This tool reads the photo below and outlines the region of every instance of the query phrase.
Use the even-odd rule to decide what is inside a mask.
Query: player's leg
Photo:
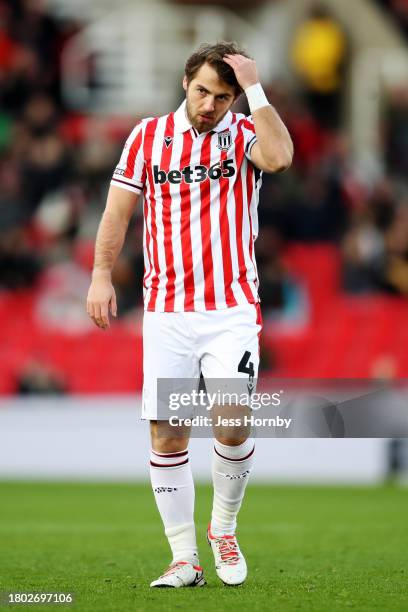
[[[245,491],[252,469],[254,457],[254,438],[248,437],[244,441],[230,432],[227,445],[215,438],[214,443],[212,465],[212,478],[214,491],[211,520],[207,532],[207,539],[212,548],[215,560],[217,574],[224,583],[230,585],[239,585],[247,578],[247,568],[245,559],[239,547],[236,535],[237,516],[243,502]]]
[[[194,484],[188,454],[189,428],[170,427],[167,414],[160,414],[157,395],[157,379],[162,378],[173,379],[198,377],[198,362],[191,353],[191,340],[182,321],[182,313],[145,313],[144,322],[144,363],[143,418],[149,419],[152,445],[150,456],[150,474],[152,487],[157,505],[172,553],[172,560],[168,569],[158,580],[152,582],[151,586],[160,587],[201,586],[204,581],[198,558],[194,521]]]
[[[237,518],[253,466],[255,445],[253,436],[249,436],[245,438],[241,437],[239,431],[234,432],[235,427],[230,427],[227,436],[219,431],[215,431],[212,466],[212,476],[214,488],[214,494],[211,523],[213,535],[232,535],[236,532]],[[234,418],[239,414],[241,410],[233,410]]]
[[[188,451],[189,429],[185,428],[184,434],[174,438],[167,422],[159,421],[151,421],[150,425],[152,445],[150,460],[150,474],[152,486],[157,506],[159,510],[172,553],[172,562],[187,561],[198,565],[198,557],[194,521],[194,486]]]
[[[188,454],[189,428],[178,428],[178,434],[175,438],[167,421],[150,421],[152,445],[150,460],[150,473],[152,486],[157,506],[161,516],[166,534],[172,553],[172,560],[169,567],[161,577],[152,582],[150,586],[159,587],[200,586],[204,583],[203,573],[199,564],[194,521],[194,484]]]
[[[255,444],[249,428],[242,425],[214,427],[214,442],[212,466],[212,475],[214,490],[212,514],[207,536],[215,557],[217,573],[226,584],[240,584],[245,580],[247,572],[245,560],[239,548],[235,535],[238,513],[240,509],[253,465]],[[257,376],[259,363],[259,336],[261,329],[261,320],[259,306],[238,307],[222,312],[219,322],[221,329],[207,342],[201,365],[207,388],[212,386],[220,388],[220,378],[225,379],[225,385],[221,385],[226,391],[241,393],[245,390],[249,392],[253,390],[254,380]],[[217,415],[242,419],[245,414],[249,414],[249,409],[240,405],[234,406],[217,406],[213,412],[213,422],[218,422]],[[219,379],[212,384],[210,379]],[[232,379],[239,379],[236,384]]]

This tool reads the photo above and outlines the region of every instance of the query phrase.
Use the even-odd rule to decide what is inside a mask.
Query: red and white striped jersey
[[[254,167],[250,159],[250,150],[256,139],[254,125],[250,117],[229,112],[213,130],[199,134],[186,118],[185,100],[177,111],[161,117],[144,119],[134,129],[127,140],[111,184],[143,195],[144,231],[144,301],[146,310],[170,312],[224,309],[241,304],[258,302],[258,280],[253,245],[258,232],[257,206],[262,173]]]

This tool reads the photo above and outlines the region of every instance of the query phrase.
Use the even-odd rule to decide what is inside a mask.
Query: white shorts
[[[244,304],[227,309],[201,312],[182,312],[170,313],[145,311],[143,323],[143,366],[144,378],[143,389],[142,418],[152,420],[163,418],[158,416],[157,399],[157,379],[198,379],[201,372],[207,385],[206,379],[240,379],[257,378],[259,362],[259,337],[262,327],[262,323],[259,304]]]

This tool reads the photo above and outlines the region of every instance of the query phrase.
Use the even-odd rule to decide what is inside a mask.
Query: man
[[[260,84],[256,64],[234,42],[213,45],[204,45],[187,60],[183,83],[186,99],[176,112],[157,118],[144,119],[132,130],[113,176],[106,206],[97,235],[94,267],[87,305],[89,315],[101,329],[109,328],[108,310],[115,317],[117,309],[111,274],[139,195],[143,192],[145,274],[144,279],[144,380],[142,417],[150,420],[152,445],[150,467],[152,487],[173,556],[171,566],[150,586],[163,587],[202,586],[205,582],[198,558],[194,521],[194,487],[188,456],[189,429],[187,425],[174,435],[167,419],[157,414],[157,379],[196,378],[201,371],[205,380],[257,377],[261,323],[259,310],[258,283],[253,244],[257,234],[257,207],[261,171],[278,172],[290,167],[294,149],[287,129],[267,99]],[[236,521],[253,461],[254,442],[241,427],[216,428],[213,459],[214,504],[207,537],[214,554],[217,574],[226,585],[239,585],[246,579],[247,569],[235,535]],[[230,108],[243,90],[247,96],[253,118],[231,112]]]
[[[339,128],[342,113],[345,72],[347,57],[347,39],[339,21],[330,12],[326,6],[318,2],[310,7],[307,14],[295,31],[291,47],[291,53],[293,65],[299,77],[306,103],[318,124],[332,130]]]

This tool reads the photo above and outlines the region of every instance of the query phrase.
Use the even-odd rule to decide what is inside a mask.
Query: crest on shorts
[[[164,138],[164,142],[166,146],[166,148],[168,148],[172,142],[173,138],[170,136],[165,136]]]
[[[217,147],[222,151],[228,151],[228,150],[231,146],[232,143],[231,132],[228,130],[221,132],[218,135],[218,142]]]

